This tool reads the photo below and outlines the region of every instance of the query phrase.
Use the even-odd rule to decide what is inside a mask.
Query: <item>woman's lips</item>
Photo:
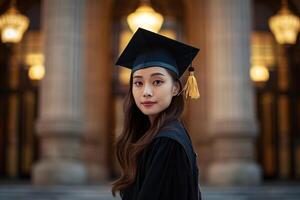
[[[148,101],[144,101],[146,102],[141,102],[141,103],[144,107],[148,108],[155,104],[157,102]]]

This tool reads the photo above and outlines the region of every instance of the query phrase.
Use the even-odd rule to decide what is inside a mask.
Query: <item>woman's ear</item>
[[[172,89],[172,95],[175,96],[179,93],[180,87],[179,83],[178,82],[174,82]]]

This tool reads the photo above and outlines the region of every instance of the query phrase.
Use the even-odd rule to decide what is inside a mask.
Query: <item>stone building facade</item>
[[[120,73],[113,63],[120,50],[122,34],[129,30],[123,17],[129,14],[138,5],[138,1],[102,0],[39,0],[41,25],[38,33],[45,58],[46,75],[43,80],[37,83],[36,100],[34,104],[37,112],[32,123],[31,132],[36,139],[29,144],[28,151],[32,151],[27,171],[33,184],[39,185],[60,184],[85,184],[111,181],[119,171],[114,156],[113,146],[116,135],[120,132],[122,121],[122,99],[126,88],[119,80]],[[196,101],[187,101],[183,118],[190,133],[199,156],[200,182],[211,185],[258,185],[264,181],[266,166],[257,156],[262,152],[269,151],[267,147],[258,148],[262,126],[262,122],[257,113],[257,91],[249,76],[251,48],[251,34],[258,28],[252,24],[259,24],[254,16],[259,15],[259,2],[249,0],[184,0],[169,0],[164,3],[160,1],[152,1],[152,5],[165,15],[166,21],[162,29],[171,32],[178,39],[199,47],[201,51],[194,62],[199,83],[201,98]],[[5,166],[11,166],[2,173],[9,177],[18,177],[18,170],[10,168],[23,164],[16,154],[21,152],[16,141],[23,139],[18,136],[17,121],[18,104],[14,103],[16,100],[8,100],[11,125],[6,130],[10,139],[5,146]],[[8,63],[12,66],[9,70],[9,81],[16,80],[22,76],[16,72],[20,64],[14,62],[22,63],[22,56],[25,52],[24,46],[37,42],[37,36],[32,40],[27,39],[35,32],[29,30],[22,43],[15,47],[12,58]],[[296,1],[291,1],[296,10],[300,8]],[[300,177],[300,172],[294,169],[294,177]],[[8,88],[18,87],[22,83],[12,84]]]

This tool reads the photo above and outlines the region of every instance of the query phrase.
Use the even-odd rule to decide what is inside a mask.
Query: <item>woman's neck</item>
[[[148,116],[149,118],[149,120],[151,124],[152,125],[157,115],[158,114],[154,115],[150,115]]]

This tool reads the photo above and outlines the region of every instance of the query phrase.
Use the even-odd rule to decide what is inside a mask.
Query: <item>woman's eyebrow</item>
[[[165,76],[164,74],[160,73],[155,73],[151,74],[151,77],[154,76],[158,75]]]
[[[151,74],[151,77],[158,75],[165,76],[164,74],[158,72],[156,73]],[[144,77],[140,75],[137,75],[133,76],[133,78],[142,78]]]
[[[134,75],[136,76],[133,76],[133,78],[143,78],[143,76],[138,75]]]

